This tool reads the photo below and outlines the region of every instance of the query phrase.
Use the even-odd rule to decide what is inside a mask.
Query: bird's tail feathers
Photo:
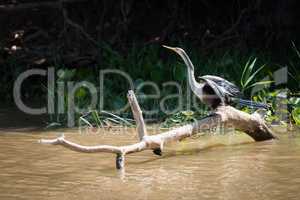
[[[259,109],[260,108],[268,110],[271,107],[267,104],[259,102],[255,102],[250,100],[239,99],[238,102],[238,104],[245,106],[246,106]]]

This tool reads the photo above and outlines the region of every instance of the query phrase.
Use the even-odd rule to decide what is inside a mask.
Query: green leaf
[[[275,81],[258,81],[260,82],[256,82],[245,88],[246,89],[248,89],[258,85],[268,85],[274,82]]]
[[[296,105],[300,103],[300,98],[293,97],[289,99],[289,103],[293,105]]]
[[[250,76],[249,77],[244,85],[244,87],[248,85],[255,77],[265,66],[266,65],[263,65],[258,69]]]
[[[246,64],[243,70],[242,76],[241,79],[241,86],[244,86],[244,80],[245,78],[244,77],[247,70],[248,70],[250,59],[249,59]]]
[[[300,58],[300,53],[297,48],[294,42],[292,40],[292,43],[294,50],[299,58]]]
[[[92,110],[92,116],[98,127],[101,126],[99,127],[103,127],[103,124],[101,120],[100,119],[100,115],[99,117],[98,111],[94,110],[93,112]]]
[[[251,63],[249,66],[247,71],[246,72],[245,80],[248,80],[252,71],[257,59],[255,58]]]
[[[300,125],[300,107],[296,107],[292,112],[292,116],[294,121],[295,121],[296,125]]]
[[[245,84],[247,80],[248,80],[251,73],[256,62],[257,58],[255,58],[252,62],[251,61],[251,57],[247,62],[244,68],[241,79],[241,86],[244,87],[245,87],[246,84]],[[251,63],[251,64],[250,65],[250,61]]]
[[[87,94],[87,93],[86,89],[82,88],[80,88],[76,91],[75,96],[75,97],[79,99],[84,98]]]
[[[247,69],[246,67],[245,75],[243,80],[244,84],[244,86],[246,86],[252,71],[257,59],[256,58],[251,62],[250,66],[248,62],[247,64]]]

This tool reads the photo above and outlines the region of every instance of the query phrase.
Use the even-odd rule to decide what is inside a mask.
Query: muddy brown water
[[[36,141],[42,138],[53,138],[59,135],[61,131],[38,132],[6,131],[2,130],[0,134],[0,199],[264,199],[300,199],[300,132],[283,132],[279,134],[281,140],[254,143],[248,136],[241,134],[219,135],[207,135],[167,145],[162,157],[155,156],[150,150],[129,155],[126,158],[126,169],[122,171],[115,170],[115,156],[107,153],[99,153],[89,154],[74,152],[61,146],[40,144]],[[118,131],[109,131],[103,130],[96,134],[81,134],[75,129],[63,130],[67,139],[84,145],[103,144],[110,144],[119,145],[132,143],[137,141],[134,130]]]

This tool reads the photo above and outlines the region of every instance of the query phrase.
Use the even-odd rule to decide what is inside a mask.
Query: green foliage
[[[291,95],[288,90],[279,89],[273,91],[269,91],[265,89],[259,92],[251,98],[255,101],[263,102],[268,104],[271,105],[271,109],[266,113],[266,117],[265,119],[270,123],[275,123],[284,124],[288,121],[280,121],[283,119],[280,119],[280,115],[286,116],[287,120],[291,119],[296,125],[300,126],[300,98],[298,97],[287,97]],[[250,113],[253,112],[249,109],[245,109]]]
[[[289,104],[291,108],[292,112],[291,111],[291,116],[296,125],[300,126],[300,98],[298,97],[291,97],[289,100]]]
[[[103,54],[101,55],[105,65],[97,66],[98,71],[104,68],[119,69],[129,74],[134,80],[135,89],[141,83],[145,81],[153,81],[159,85],[168,81],[176,81],[182,85],[184,94],[186,93],[186,67],[178,56],[167,51],[163,52],[161,47],[153,45],[146,47],[139,47],[134,45],[125,55],[105,44],[102,46]],[[195,66],[196,74],[216,74],[236,83],[240,83],[243,92],[248,90],[257,85],[270,85],[273,81],[258,81],[262,74],[263,70],[267,69],[266,65],[257,66],[257,59],[250,59],[256,56],[251,55],[249,59],[242,57],[236,52],[227,51],[223,54],[214,54],[210,56],[202,57],[196,51],[190,52],[186,50]],[[127,102],[126,95],[129,85],[124,81],[122,77],[114,76],[112,81],[109,79],[104,81],[104,99],[111,99],[105,103],[105,110],[112,110],[122,108]],[[89,110],[87,107],[87,113],[83,114],[78,113],[76,117],[80,123],[90,126],[99,126],[101,127],[110,123],[116,124],[131,125],[125,122],[132,113],[129,109],[120,115],[108,114],[101,110]],[[98,78],[98,74],[93,73],[91,69],[60,69],[58,72],[58,81],[78,81],[87,80],[97,85]],[[174,126],[191,122],[202,117],[207,113],[206,109],[194,111],[180,111],[167,117],[162,126],[167,127]],[[173,88],[162,88],[161,98],[157,99],[147,99],[143,98],[144,94],[153,94],[153,88],[143,87],[137,94],[139,102],[143,110],[154,110],[159,108],[159,101],[167,95],[177,93]],[[278,120],[273,111],[277,109],[275,100],[280,90],[270,91],[266,88],[256,93],[252,100],[262,102],[272,105],[272,110],[267,112],[267,120],[271,123]],[[83,108],[89,103],[89,96],[84,88],[81,88],[76,91],[75,96],[76,104]],[[66,116],[56,116],[49,121],[65,124]],[[177,101],[172,99],[167,101],[166,107],[171,108],[176,106]],[[145,117],[165,118],[165,114],[160,111],[154,115]],[[242,108],[247,112],[254,112],[248,108]],[[162,54],[167,54],[167,59],[162,58]],[[247,61],[243,68],[240,67],[245,61]],[[239,75],[242,74],[241,79]]]
[[[261,102],[265,103],[271,106],[271,110],[274,111],[277,109],[277,103],[276,101],[277,97],[282,90],[268,91],[270,90],[264,89],[258,92],[253,96],[252,95],[252,100],[254,101]]]
[[[97,127],[101,127],[114,125],[118,125],[133,126],[133,124],[134,120],[126,118],[121,117],[112,113],[106,111],[102,111],[92,110],[87,113],[79,118],[79,124],[80,126]]]
[[[65,125],[67,121],[67,107],[68,103],[66,82],[71,81],[75,83],[82,81],[87,81],[97,86],[97,91],[99,84],[99,71],[105,69],[118,69],[125,72],[130,75],[134,82],[135,90],[140,83],[147,81],[154,81],[159,87],[161,94],[159,99],[143,98],[144,95],[155,94],[153,87],[145,87],[136,92],[139,102],[143,110],[159,110],[154,114],[146,117],[161,119],[166,118],[163,125],[167,127],[184,123],[191,122],[202,117],[207,112],[205,107],[198,110],[193,107],[185,107],[187,98],[184,98],[182,110],[194,110],[192,111],[181,111],[168,116],[159,109],[159,102],[169,94],[178,94],[176,87],[163,87],[163,83],[170,81],[175,81],[182,86],[183,97],[187,96],[187,84],[186,67],[180,58],[175,54],[165,49],[158,45],[153,44],[143,46],[134,44],[124,52],[105,43],[101,43],[99,51],[99,58],[101,62],[94,66],[75,68],[65,68],[61,63],[57,62],[55,67],[57,84],[61,83],[65,84],[64,99],[64,113],[60,114],[56,113],[49,116],[49,128],[61,126]],[[204,55],[195,48],[184,43],[179,45],[186,50],[195,66],[195,74],[200,76],[206,74],[217,75],[223,77],[236,84],[241,86],[242,92],[247,93],[255,86],[261,85],[266,86],[270,86],[273,81],[260,81],[264,77],[271,74],[277,66],[273,64],[264,65],[257,63],[259,59],[263,63],[270,63],[270,57],[264,55],[260,53],[255,53],[242,54],[238,51],[233,50],[219,51]],[[76,121],[87,125],[98,126],[103,126],[109,123],[130,125],[124,121],[132,122],[128,119],[131,114],[130,108],[116,115],[114,113],[108,114],[98,108],[88,108],[91,98],[91,96],[85,88],[79,88],[75,93],[75,105],[86,110],[86,112],[75,114]],[[130,86],[123,77],[116,75],[109,76],[104,81],[104,90],[103,99],[107,100],[104,105],[104,110],[115,110],[120,108],[127,104],[126,93]],[[253,100],[270,104],[273,110],[267,113],[267,119],[271,122],[278,120],[273,111],[276,110],[276,97],[281,90],[271,89],[265,87],[265,89],[258,92],[252,97]],[[35,85],[38,89],[33,90],[31,85],[24,85],[25,91],[30,96],[35,94],[41,101],[45,101],[47,92],[52,92],[42,84],[44,86]],[[300,62],[300,54],[294,43],[293,49],[296,58],[291,59],[289,65],[293,71],[292,79],[299,80],[297,71],[297,67]],[[5,70],[10,70],[13,74],[13,79],[24,70],[13,58],[7,61],[9,67]],[[12,89],[12,85],[6,83],[12,78],[4,76],[1,82],[2,87],[8,87],[1,91],[4,95],[9,94]],[[293,120],[297,123],[298,104],[294,104],[291,111]],[[170,108],[176,107],[178,103],[176,99],[168,99],[166,103],[165,107]],[[63,94],[54,93],[49,95],[58,96]],[[246,112],[254,112],[250,109],[244,108]]]
[[[251,58],[250,58],[245,65],[243,71],[240,82],[242,92],[244,92],[249,89],[250,89],[255,86],[260,85],[268,85],[274,81],[255,81],[255,78],[257,78],[257,76],[262,69],[265,68],[265,65],[260,66],[257,70],[253,71],[257,60],[257,58],[256,58],[251,61]]]
[[[300,124],[300,107],[297,107],[293,109],[292,114],[293,119],[295,122],[295,124],[299,126]]]

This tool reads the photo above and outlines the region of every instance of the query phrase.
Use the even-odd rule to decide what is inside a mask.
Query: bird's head
[[[181,56],[181,57],[189,68],[193,70],[194,68],[188,56],[185,51],[181,48],[177,47],[172,47],[164,45],[163,46],[163,47],[171,50],[175,52],[179,55]]]
[[[164,45],[162,45],[163,47],[171,50],[175,52],[180,55],[182,55],[186,52],[181,48],[177,47],[172,47]]]

